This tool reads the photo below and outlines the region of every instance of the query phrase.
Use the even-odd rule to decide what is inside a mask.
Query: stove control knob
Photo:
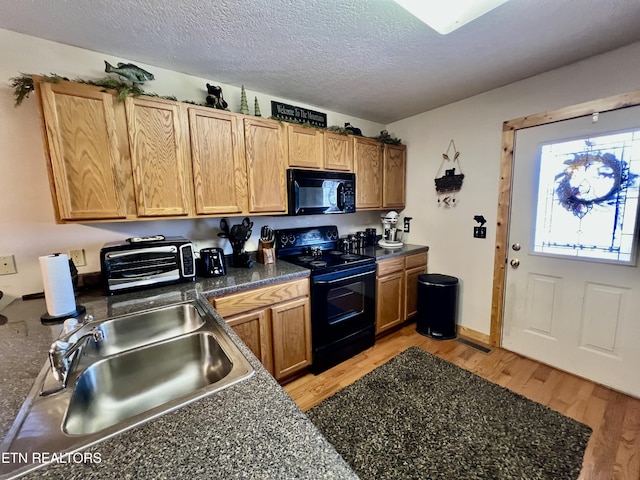
[[[283,246],[287,244],[288,240],[287,236],[286,234],[282,234],[280,237],[280,242]]]
[[[294,234],[290,234],[288,237],[288,241],[292,244],[296,242],[295,241],[296,239]]]

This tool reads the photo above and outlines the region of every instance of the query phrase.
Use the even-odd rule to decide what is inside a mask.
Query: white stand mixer
[[[382,237],[378,244],[380,246],[384,248],[398,248],[403,246],[402,237],[403,229],[397,227],[399,217],[398,213],[394,211],[391,211],[386,214],[381,216],[381,220],[383,227]]]

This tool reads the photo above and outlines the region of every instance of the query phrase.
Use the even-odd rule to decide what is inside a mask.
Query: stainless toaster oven
[[[157,237],[133,238],[124,241],[107,243],[103,247],[100,254],[102,279],[108,294],[153,287],[165,284],[195,280],[196,274],[194,248],[190,241],[181,237],[171,237],[155,236]]]

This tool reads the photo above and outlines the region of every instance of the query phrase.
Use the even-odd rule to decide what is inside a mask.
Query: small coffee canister
[[[366,246],[376,246],[377,242],[377,232],[376,228],[367,228],[365,232],[366,234]]]

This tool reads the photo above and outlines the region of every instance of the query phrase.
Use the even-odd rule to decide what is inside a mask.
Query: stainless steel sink
[[[104,332],[104,340],[97,342],[89,341],[77,351],[68,376],[66,388],[44,396],[39,394],[60,383],[55,378],[48,363],[43,368],[9,432],[0,446],[0,453],[29,454],[35,452],[71,452],[95,443],[201,398],[211,395],[251,376],[255,370],[209,310],[205,300],[195,300],[176,305],[121,317],[89,322],[78,333],[97,328]],[[34,469],[39,465],[16,465],[0,462],[0,477],[8,473],[20,473]]]
[[[169,306],[158,309],[112,319],[100,323],[96,328],[102,332],[103,340],[96,342],[89,342],[85,351],[87,355],[109,356],[130,349],[171,338],[194,331],[203,326],[205,322],[202,314],[192,302]]]
[[[233,364],[211,333],[194,333],[188,335],[107,358],[90,366],[78,377],[63,425],[63,430],[70,435],[81,435],[95,433],[157,407],[196,392],[220,381],[231,372]]]

